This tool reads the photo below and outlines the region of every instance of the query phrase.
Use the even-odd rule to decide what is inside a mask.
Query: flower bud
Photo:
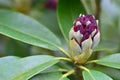
[[[58,1],[59,0],[47,0],[45,4],[45,6],[46,8],[56,10],[57,5]]]
[[[73,55],[74,59],[77,59],[79,63],[83,63],[88,59],[92,52],[92,49],[96,46],[97,46],[100,40],[100,33],[98,27],[98,20],[95,20],[94,16],[90,15],[80,15],[79,18],[78,18],[74,21],[73,26],[70,31],[69,34],[69,40],[70,38],[69,42],[69,46],[68,47],[71,54],[72,57]]]

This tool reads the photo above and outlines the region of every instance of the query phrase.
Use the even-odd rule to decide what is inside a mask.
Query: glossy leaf
[[[80,12],[81,14],[85,13],[84,7],[83,6],[81,2],[79,1],[81,0],[59,0],[58,3],[57,16],[58,14],[58,22],[61,30],[67,42],[68,40],[68,36],[70,28],[73,26],[73,23],[76,18],[79,17]]]
[[[61,34],[57,20],[56,11],[50,10],[46,10],[40,11],[34,10],[32,11],[31,12],[31,16],[35,18],[37,20],[44,25],[54,33],[58,36],[63,36]],[[38,3],[39,3],[39,2],[38,1]]]
[[[120,53],[118,53],[116,54],[111,55],[98,59],[96,62],[96,63],[102,65],[115,68],[120,69]]]
[[[81,0],[81,1],[83,4],[87,13],[90,14],[94,14],[95,16],[96,8],[96,1],[94,0]],[[98,5],[97,4],[97,6],[98,6]]]
[[[59,67],[57,65],[53,65],[55,66],[52,66],[46,69],[39,73],[45,74],[43,73],[51,73],[58,72],[59,71]]]
[[[93,68],[96,69],[94,70],[100,71],[108,75],[109,76],[110,76],[115,80],[119,80],[120,78],[119,74],[120,76],[120,70],[118,69],[116,69],[108,67],[101,66],[97,66]]]
[[[56,44],[57,46],[61,45],[61,43],[59,39],[49,30],[43,25],[39,23],[33,19],[29,17],[19,13],[6,10],[0,10],[0,33],[2,34],[10,37],[21,41],[26,43],[41,47],[53,50],[56,50],[56,46],[55,48]]]
[[[9,62],[11,62],[19,59],[19,57],[11,56],[6,56],[8,57],[0,58],[0,65],[5,64]]]
[[[83,71],[83,76],[84,80],[114,80],[105,74],[101,72],[93,70],[88,70],[90,71]]]
[[[59,61],[54,58],[55,57],[44,55],[40,55],[42,56],[34,56],[23,58],[16,60],[11,61],[3,64],[1,65],[0,66],[0,80],[26,80],[30,79],[30,78],[44,70],[53,65],[57,63]]]
[[[5,56],[12,55],[21,57],[25,57],[30,55],[30,52],[31,46],[27,44],[23,43],[22,42],[11,39],[10,38],[7,42],[5,50]]]
[[[62,75],[62,73],[58,72],[49,72],[51,73],[46,73],[40,74],[36,76],[29,80],[59,80]],[[68,78],[64,78],[61,80],[70,80]]]
[[[30,79],[31,80],[48,80],[49,77],[49,80],[59,80],[61,78],[62,74],[63,73],[59,72],[59,67],[57,65],[53,65],[55,66],[52,66],[44,70],[45,71],[39,72],[41,73],[37,75]],[[68,78],[64,78],[61,80],[70,80]]]

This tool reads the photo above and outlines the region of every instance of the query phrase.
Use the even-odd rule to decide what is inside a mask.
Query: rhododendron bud
[[[83,63],[88,59],[92,52],[92,49],[96,46],[97,46],[100,40],[100,33],[98,27],[98,20],[95,20],[95,17],[91,15],[87,15],[89,14],[85,15],[80,15],[79,18],[78,18],[74,21],[73,26],[70,31],[69,34],[69,40],[70,38],[69,43],[69,50],[72,56],[74,56],[75,59],[79,60],[80,63]]]
[[[54,9],[55,11],[57,6],[58,0],[47,0],[46,4],[45,2],[45,7],[49,9]]]

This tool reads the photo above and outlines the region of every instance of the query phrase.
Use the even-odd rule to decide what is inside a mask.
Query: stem
[[[58,57],[55,59],[64,60],[70,62],[72,62],[72,60],[68,58],[62,57]]]
[[[99,60],[91,60],[93,61],[88,61],[86,64],[94,63],[98,61]]]
[[[60,68],[60,69],[57,70],[63,72],[68,72],[70,70]]]
[[[89,72],[89,69],[85,68],[87,67],[82,66],[78,66],[79,68],[84,70],[88,72]]]
[[[71,70],[62,76],[59,80],[61,80],[66,77],[74,73],[75,71],[73,69]]]
[[[76,80],[83,80],[82,72],[83,71],[78,68],[80,67],[75,66],[75,76]]]
[[[57,47],[62,53],[63,51],[63,55],[64,53],[67,57],[71,58],[70,54],[66,52],[63,48],[59,47]]]

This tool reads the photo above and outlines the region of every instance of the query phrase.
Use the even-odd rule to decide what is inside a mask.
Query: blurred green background
[[[120,1],[118,0],[80,0],[87,5],[87,12],[96,16],[97,19],[99,19],[101,36],[101,41],[98,47],[94,49],[97,51],[103,50],[102,51],[98,53],[104,53],[106,54],[100,54],[100,56],[105,55],[109,53],[119,52],[120,50],[120,39],[119,41],[120,33]],[[57,12],[57,0],[0,0],[0,9],[7,9],[20,12],[21,13],[29,16],[35,19],[50,29],[56,35],[62,40],[62,43],[66,43],[62,46],[67,49],[67,45],[59,28],[58,24],[56,10]],[[46,49],[45,49],[27,44],[21,42],[7,37],[2,35],[0,35],[0,57],[11,55],[23,57],[31,55],[40,54],[44,54],[42,53],[49,54],[57,53]],[[64,12],[63,13],[64,15]]]

